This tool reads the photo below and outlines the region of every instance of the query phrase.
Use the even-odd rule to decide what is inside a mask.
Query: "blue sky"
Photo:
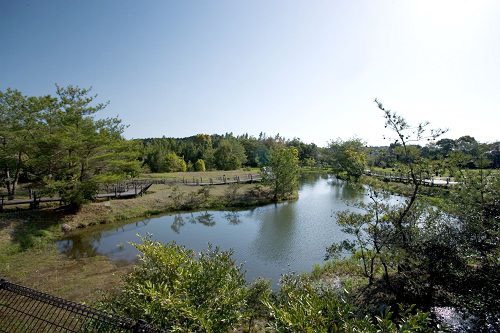
[[[92,86],[102,99],[111,103],[102,116],[120,116],[129,126],[124,135],[129,138],[192,135],[198,133],[246,133],[258,135],[261,131],[324,145],[329,139],[359,137],[373,144],[381,144],[384,131],[382,115],[372,100],[376,97],[412,121],[428,120],[436,127],[449,127],[448,137],[456,138],[469,133],[482,141],[498,140],[500,117],[500,1],[421,0],[417,1],[207,1],[78,1],[59,0],[43,1],[0,1],[0,90],[11,86],[31,95],[54,93],[54,83]]]

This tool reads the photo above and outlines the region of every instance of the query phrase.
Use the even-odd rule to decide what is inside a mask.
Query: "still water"
[[[245,210],[231,211],[204,211],[172,214],[146,219],[116,227],[87,232],[58,242],[58,248],[69,256],[74,257],[104,255],[115,261],[132,262],[137,259],[138,251],[128,243],[140,241],[137,234],[142,235],[152,234],[153,239],[165,242],[174,241],[189,248],[199,251],[206,249],[209,243],[225,250],[234,249],[233,257],[237,263],[243,263],[247,280],[252,281],[259,276],[271,279],[274,286],[278,283],[281,274],[292,272],[310,272],[314,263],[322,263],[327,247],[333,242],[340,241],[348,237],[340,229],[335,220],[335,212],[352,208],[352,201],[368,200],[365,189],[326,175],[309,175],[301,180],[298,200],[279,204],[273,204]],[[395,197],[389,200],[400,200]]]

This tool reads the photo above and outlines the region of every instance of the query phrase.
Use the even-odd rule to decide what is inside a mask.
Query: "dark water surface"
[[[335,212],[353,208],[348,201],[368,200],[363,187],[357,187],[329,176],[309,175],[302,180],[297,201],[263,206],[251,209],[235,211],[206,211],[172,214],[146,219],[116,227],[92,231],[57,242],[59,250],[72,257],[92,256],[99,253],[117,261],[131,262],[136,260],[138,252],[128,242],[139,242],[137,235],[153,234],[153,239],[165,242],[174,241],[189,248],[199,251],[207,248],[208,243],[218,246],[223,250],[234,249],[233,258],[239,263],[243,263],[247,280],[251,281],[260,276],[272,279],[273,285],[277,283],[281,274],[291,272],[310,272],[314,263],[322,263],[326,248],[333,242],[341,241],[347,237],[340,229],[335,220]]]

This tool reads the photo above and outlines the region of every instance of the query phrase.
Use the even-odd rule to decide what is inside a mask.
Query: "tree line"
[[[268,165],[271,150],[278,145],[297,148],[299,164],[304,167],[328,167],[338,174],[344,174],[350,178],[359,179],[364,172],[367,166],[376,166],[384,168],[393,168],[400,165],[402,147],[399,142],[394,142],[387,146],[377,147],[369,147],[363,140],[356,138],[345,140],[338,139],[330,141],[326,147],[320,147],[312,143],[305,143],[298,138],[286,139],[278,135],[274,136],[268,136],[263,132],[257,137],[246,134],[235,137],[231,132],[223,135],[213,135],[201,134],[184,138],[152,138],[139,140],[142,145],[142,162],[152,172],[197,171],[214,170],[234,170],[243,167],[262,167]],[[457,165],[462,169],[479,169],[477,162],[480,156],[484,159],[483,168],[500,168],[500,142],[488,143],[480,143],[470,136],[464,136],[455,140],[446,138],[423,145],[408,143],[409,148],[417,152],[433,167],[434,173],[443,174],[448,174],[453,170],[452,165]]]
[[[473,137],[466,135],[455,140],[447,138],[440,139],[435,142],[430,142],[424,146],[408,144],[414,149],[418,151],[421,156],[432,162],[444,170],[449,164],[443,163],[451,160],[457,163],[462,169],[475,169],[479,168],[478,161],[481,155],[488,164],[481,166],[493,169],[500,168],[500,142],[486,143],[479,142]],[[367,151],[369,155],[369,163],[374,166],[393,168],[399,161],[397,156],[400,156],[401,146],[400,142],[392,142],[389,146],[379,147],[370,147]]]
[[[246,134],[238,136],[228,133],[223,135],[213,134],[215,135],[200,134],[184,138],[151,138],[139,140],[142,144],[142,157],[144,165],[152,172],[194,171],[215,170],[234,170],[243,167],[262,167],[268,164],[271,150],[275,147],[281,145],[288,147],[296,147],[300,164],[304,166],[317,166],[324,162],[323,151],[313,143],[307,144],[296,138],[288,140],[279,135],[273,136],[268,136],[263,132],[257,137]]]

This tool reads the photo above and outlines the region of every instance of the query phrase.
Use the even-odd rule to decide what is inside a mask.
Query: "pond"
[[[301,180],[298,200],[290,202],[271,204],[250,209],[234,211],[203,211],[172,214],[145,219],[141,221],[83,233],[57,242],[58,248],[69,256],[74,257],[104,255],[115,261],[129,263],[136,260],[138,251],[128,243],[141,241],[136,234],[143,235],[152,234],[153,239],[165,242],[174,241],[189,248],[199,251],[206,249],[209,243],[224,250],[234,249],[233,257],[237,263],[243,263],[247,280],[252,281],[258,277],[271,279],[274,287],[278,282],[281,274],[292,272],[310,272],[314,264],[322,263],[328,246],[347,237],[336,223],[335,212],[353,208],[352,201],[367,200],[366,189],[326,175],[308,175]],[[390,201],[399,201],[399,197],[390,197]]]

